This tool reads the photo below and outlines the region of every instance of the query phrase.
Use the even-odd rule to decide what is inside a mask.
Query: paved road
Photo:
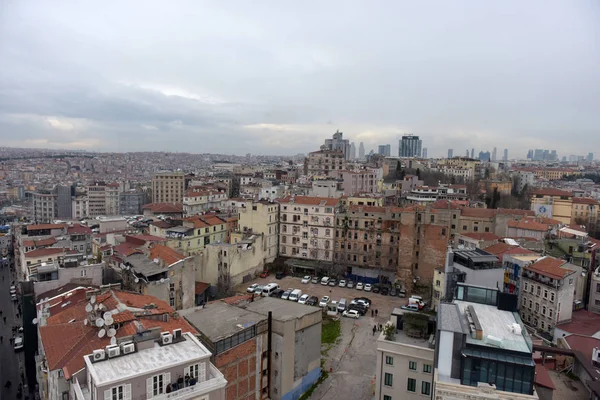
[[[0,267],[0,309],[2,313],[0,320],[0,336],[2,336],[2,342],[0,345],[0,400],[11,400],[16,399],[17,389],[21,381],[20,376],[20,369],[24,362],[23,352],[15,352],[9,339],[13,336],[12,327],[17,324],[21,325],[21,322],[16,320],[17,304],[12,302],[10,296],[10,286],[13,279],[11,271],[8,265],[4,265]],[[5,388],[6,381],[11,381],[12,385],[11,388]],[[6,322],[3,321],[6,317]]]

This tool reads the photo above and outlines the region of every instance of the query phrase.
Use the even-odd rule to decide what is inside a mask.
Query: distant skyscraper
[[[57,195],[57,217],[59,218],[72,219],[72,186],[67,186],[60,185],[56,187]]]
[[[469,158],[469,151],[470,150],[466,149],[466,157]]]
[[[449,159],[453,158],[453,149],[448,149],[448,154],[447,158]]]
[[[480,161],[489,162],[490,160],[490,153],[489,151],[487,152],[480,151],[479,155],[479,159]]]
[[[492,153],[492,161],[496,161],[497,160],[496,156],[497,158],[497,149],[498,148],[494,147]]]
[[[565,156],[562,157],[562,162],[567,162],[567,157]]]
[[[335,151],[339,151],[343,152],[345,159],[348,160],[350,159],[350,144],[348,139],[343,139],[343,132],[339,132],[339,129],[333,134],[332,139],[326,139],[324,145],[327,149]]]
[[[365,156],[365,152],[364,143],[362,142],[360,142],[359,147],[358,158],[361,160],[363,160]]]
[[[427,148],[423,148],[422,151],[422,157],[423,159],[427,159]]]
[[[542,149],[535,149],[533,155],[532,159],[535,160],[539,161],[544,159],[544,150]]]
[[[508,161],[508,149],[504,149],[504,153],[503,158],[504,161]]]
[[[587,160],[588,162],[592,162],[594,158],[594,156],[592,152],[590,152],[589,154],[588,152]]]
[[[379,145],[378,148],[378,154],[389,157],[391,154],[391,145],[389,144],[385,145]]]
[[[550,161],[557,161],[558,159],[557,153],[556,150],[551,150],[550,153]]]
[[[355,160],[356,158],[356,147],[354,142],[352,142],[350,146],[350,158],[351,160]]]
[[[532,159],[533,157],[533,150],[528,150],[527,157],[527,159]]]
[[[409,135],[403,135],[399,143],[399,157],[421,157],[422,142],[419,138],[419,136]]]
[[[473,159],[474,159],[475,155],[474,147],[473,149],[472,147],[471,152],[470,158]]]

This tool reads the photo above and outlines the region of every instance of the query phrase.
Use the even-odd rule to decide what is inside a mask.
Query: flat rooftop
[[[303,316],[322,312],[320,308],[297,303],[297,302],[283,300],[269,297],[264,297],[254,301],[246,305],[246,310],[252,311],[266,316],[270,310],[274,319],[281,321],[285,321],[302,318]]]
[[[492,254],[480,249],[475,249],[471,250],[453,250],[454,255],[462,258],[466,260],[470,260],[475,263],[488,262],[497,262],[500,260]]]
[[[499,347],[488,342],[487,337],[492,336],[502,340],[502,344],[500,348],[508,350],[527,353],[531,353],[531,350],[523,335],[525,329],[518,319],[516,319],[513,312],[500,310],[495,306],[463,301],[454,301],[458,307],[461,320],[463,326],[468,327],[468,322],[466,319],[465,311],[468,305],[473,306],[483,330],[483,340],[473,339],[467,329],[467,343],[482,346],[494,348],[499,348]],[[513,333],[510,327],[514,322],[522,326],[522,334],[517,334]]]
[[[86,362],[93,377],[95,382],[99,386],[119,381],[126,381],[136,376],[149,374],[155,371],[162,371],[183,363],[195,361],[203,358],[210,357],[211,353],[190,333],[184,333],[183,337],[187,340],[163,346],[161,346],[155,341],[152,348],[144,349],[130,354],[108,359],[94,363],[88,358]]]
[[[208,303],[205,308],[198,307],[177,311],[182,316],[199,331],[214,343],[220,340],[231,336],[240,331],[267,319],[266,315],[261,314],[219,301]]]
[[[526,262],[533,262],[542,257],[541,256],[540,254],[536,254],[534,255],[510,255],[511,258],[521,261]]]

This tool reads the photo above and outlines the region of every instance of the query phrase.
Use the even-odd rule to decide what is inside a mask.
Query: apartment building
[[[509,306],[516,303],[509,299],[510,295],[499,293],[496,289],[458,285],[456,299],[450,303],[440,303],[437,315],[434,384],[433,398],[440,399],[468,398],[474,400],[496,399],[505,400],[537,400],[538,396],[534,390],[535,366],[532,355],[533,348],[532,342],[515,309]]]
[[[266,255],[265,263],[272,262],[278,254],[279,230],[279,216],[280,204],[276,202],[263,200],[259,201],[249,201],[237,209],[238,213],[238,223],[239,231],[245,233],[255,233],[264,235],[265,256]]]
[[[88,207],[86,215],[89,217],[93,217],[98,216],[107,215],[106,200],[106,185],[102,182],[95,182],[95,183],[86,187],[88,203],[87,201]]]
[[[120,187],[119,183],[111,183],[106,185],[105,190],[105,194],[106,198],[105,203],[106,211],[106,215],[113,216],[120,215],[120,204],[119,206],[120,198]]]
[[[76,196],[72,198],[72,219],[79,220],[87,216],[89,206],[88,197],[86,196]]]
[[[467,175],[473,177],[474,177],[479,168],[481,162],[472,158],[460,157],[453,157],[455,158],[443,159],[437,160],[437,165],[443,169],[447,168],[457,170],[461,169],[464,170],[468,170],[472,171]]]
[[[183,197],[183,207],[184,215],[189,216],[199,214],[205,211],[224,209],[226,206],[228,197],[226,192],[198,187],[190,187],[185,193]]]
[[[575,223],[584,225],[589,228],[597,227],[600,216],[600,203],[596,199],[583,197],[572,197],[573,204],[572,209],[572,221]]]
[[[375,388],[375,399],[382,400],[398,399],[411,400],[430,398],[433,392],[434,341],[430,341],[430,337],[427,327],[429,316],[399,309],[394,309],[389,324],[397,328],[395,334],[388,336],[382,333],[377,340],[377,358]]]
[[[56,185],[57,203],[57,217],[60,219],[72,219],[72,187],[64,185]]]
[[[402,209],[397,207],[385,207],[363,206],[354,205],[343,209],[337,216],[336,225],[334,263],[345,266],[347,272],[351,273],[353,280],[359,277],[385,280],[394,282],[398,263],[399,250],[401,217]]]
[[[600,314],[600,267],[593,270],[595,271],[589,272],[592,274],[591,279],[590,291],[588,301],[588,307],[589,311]]]
[[[504,269],[499,259],[495,256],[487,251],[476,248],[476,249],[457,250],[449,249],[447,256],[445,268],[445,278],[446,286],[444,292],[449,295],[453,295],[459,283],[470,285],[488,287],[502,289],[504,281]]]
[[[214,243],[225,242],[227,237],[227,225],[226,221],[212,214],[201,215],[197,215],[183,219],[181,225],[172,225],[163,229],[153,228],[152,232],[167,239],[167,246],[176,250],[186,256],[198,254],[209,244]]]
[[[128,216],[138,215],[142,213],[142,206],[147,203],[147,194],[143,192],[133,191],[123,192],[119,194],[119,210],[118,214]]]
[[[346,164],[344,153],[340,151],[322,150],[309,153],[307,158],[305,161],[305,175],[312,176],[337,176],[337,172],[343,170]]]
[[[185,191],[185,173],[181,171],[177,171],[173,172],[161,172],[154,174],[152,181],[152,203],[182,203]]]
[[[224,389],[227,383],[222,374],[210,361],[211,352],[195,338],[196,331],[182,318],[175,318],[173,309],[164,302],[151,296],[110,289],[91,291],[82,287],[66,291],[56,290],[37,305],[37,318],[39,334],[37,375],[39,384],[39,394],[41,399],[135,399],[146,398],[187,400],[202,398],[218,400],[225,400]]]
[[[572,193],[557,189],[551,188],[546,188],[544,189],[539,189],[534,191],[531,200],[531,208],[535,213],[536,216],[540,215],[558,220],[562,223],[568,225],[572,223],[573,203],[573,197]]]
[[[573,308],[576,279],[576,270],[565,268],[566,261],[547,256],[541,258],[535,262],[524,267],[522,272],[520,313],[521,317],[526,324],[535,328],[538,332],[547,334],[552,337],[554,327],[558,324],[570,321]]]
[[[35,224],[51,224],[58,217],[57,195],[52,193],[33,192],[31,195],[32,197],[32,218]]]
[[[341,170],[334,174],[341,182],[342,189],[345,196],[353,196],[360,193],[373,193],[378,192],[378,183],[377,172],[369,169],[356,171]]]
[[[335,223],[339,199],[299,196],[289,196],[280,200],[280,225],[279,254],[287,257],[304,258],[322,261],[332,261],[334,252],[335,230]]]

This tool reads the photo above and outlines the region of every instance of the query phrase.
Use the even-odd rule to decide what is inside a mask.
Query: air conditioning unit
[[[135,352],[135,344],[131,342],[126,342],[121,344],[121,347],[123,354],[129,354]]]
[[[118,357],[120,354],[120,350],[119,346],[116,345],[106,346],[106,353],[107,353],[109,358]]]
[[[105,359],[106,358],[106,354],[104,350],[105,349],[96,349],[98,350],[94,350],[93,353],[92,357],[93,361],[100,361]]]
[[[161,342],[164,346],[164,344],[169,344],[173,342],[173,335],[169,332],[162,332],[161,335]]]
[[[182,329],[178,328],[173,330],[173,338],[176,340],[181,339],[182,335]]]

